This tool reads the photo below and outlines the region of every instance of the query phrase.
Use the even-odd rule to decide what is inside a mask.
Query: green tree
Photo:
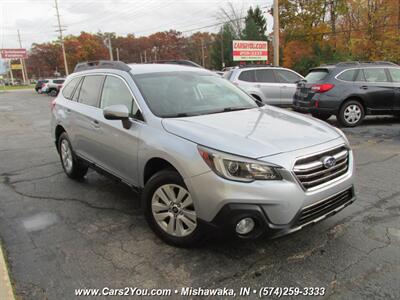
[[[211,61],[213,69],[220,69],[226,66],[233,66],[232,47],[232,41],[238,37],[234,35],[234,31],[230,23],[225,23],[220,30],[212,45],[211,54]]]
[[[251,6],[250,8],[247,12],[247,16],[245,18],[245,27],[242,33],[242,38],[248,40],[265,40],[267,39],[266,32],[267,26],[267,22],[260,8],[257,6],[254,10]]]

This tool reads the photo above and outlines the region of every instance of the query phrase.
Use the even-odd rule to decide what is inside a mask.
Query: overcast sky
[[[63,34],[77,34],[81,31],[94,32],[115,32],[119,35],[125,35],[132,32],[136,36],[145,36],[158,31],[174,29],[190,34],[190,30],[217,23],[221,7],[227,8],[230,1],[238,11],[243,11],[243,15],[250,6],[258,5],[266,12],[272,4],[272,0],[145,0],[78,0],[58,0],[62,24],[66,30]],[[54,0],[0,0],[0,48],[10,48],[19,47],[18,42],[17,29],[21,31],[22,47],[29,48],[33,42],[43,42],[55,40],[57,36],[56,29],[57,22],[55,10]],[[272,27],[272,18],[265,12],[268,22],[268,29]],[[203,29],[201,31],[217,31],[218,27]]]

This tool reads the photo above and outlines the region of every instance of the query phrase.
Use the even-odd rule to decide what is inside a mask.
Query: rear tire
[[[337,118],[340,124],[346,127],[353,127],[357,126],[362,123],[363,120],[365,116],[365,113],[363,105],[358,101],[356,100],[351,100],[349,101],[344,103],[340,109],[339,114],[338,112]]]
[[[327,113],[312,113],[312,116],[316,118],[324,121],[328,120],[331,116],[331,114]]]
[[[57,90],[53,90],[55,89],[51,90],[48,94],[53,97],[57,96],[58,93]]]
[[[74,153],[70,142],[67,133],[63,132],[60,136],[58,140],[58,147],[61,163],[65,173],[69,177],[73,179],[79,180],[83,178],[86,174],[88,170],[88,166],[83,163],[78,159]]]
[[[196,213],[191,196],[181,176],[175,170],[162,170],[151,177],[146,184],[142,194],[142,199],[144,206],[146,219],[149,225],[156,235],[165,242],[171,245],[181,247],[192,247],[200,244],[204,236],[202,227],[197,218]]]

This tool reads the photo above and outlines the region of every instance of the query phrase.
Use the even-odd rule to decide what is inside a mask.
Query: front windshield
[[[255,108],[257,106],[253,99],[245,93],[225,79],[212,74],[189,71],[177,71],[173,72],[163,72],[135,75],[134,79],[153,114],[160,117],[180,117],[213,113],[243,109]]]

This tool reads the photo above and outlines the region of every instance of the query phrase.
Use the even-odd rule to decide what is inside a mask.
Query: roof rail
[[[357,64],[357,65],[361,63],[358,61],[346,61],[344,62],[340,62],[336,64],[336,66],[347,65],[352,65]]]
[[[254,68],[261,67],[277,67],[270,64],[247,64],[245,65],[240,65],[237,67],[242,68],[252,68],[256,67]]]
[[[367,63],[374,64],[387,65],[391,65],[398,66],[397,64],[389,61],[365,61],[361,62],[364,63],[369,64]]]
[[[130,71],[131,69],[128,65],[120,61],[100,60],[98,61],[94,61],[82,62],[77,64],[74,69],[74,72],[85,71],[83,70],[100,69],[115,69],[125,71]]]
[[[194,62],[189,60],[178,59],[174,60],[162,60],[146,62],[149,64],[172,64],[189,66],[203,68],[202,66]]]

